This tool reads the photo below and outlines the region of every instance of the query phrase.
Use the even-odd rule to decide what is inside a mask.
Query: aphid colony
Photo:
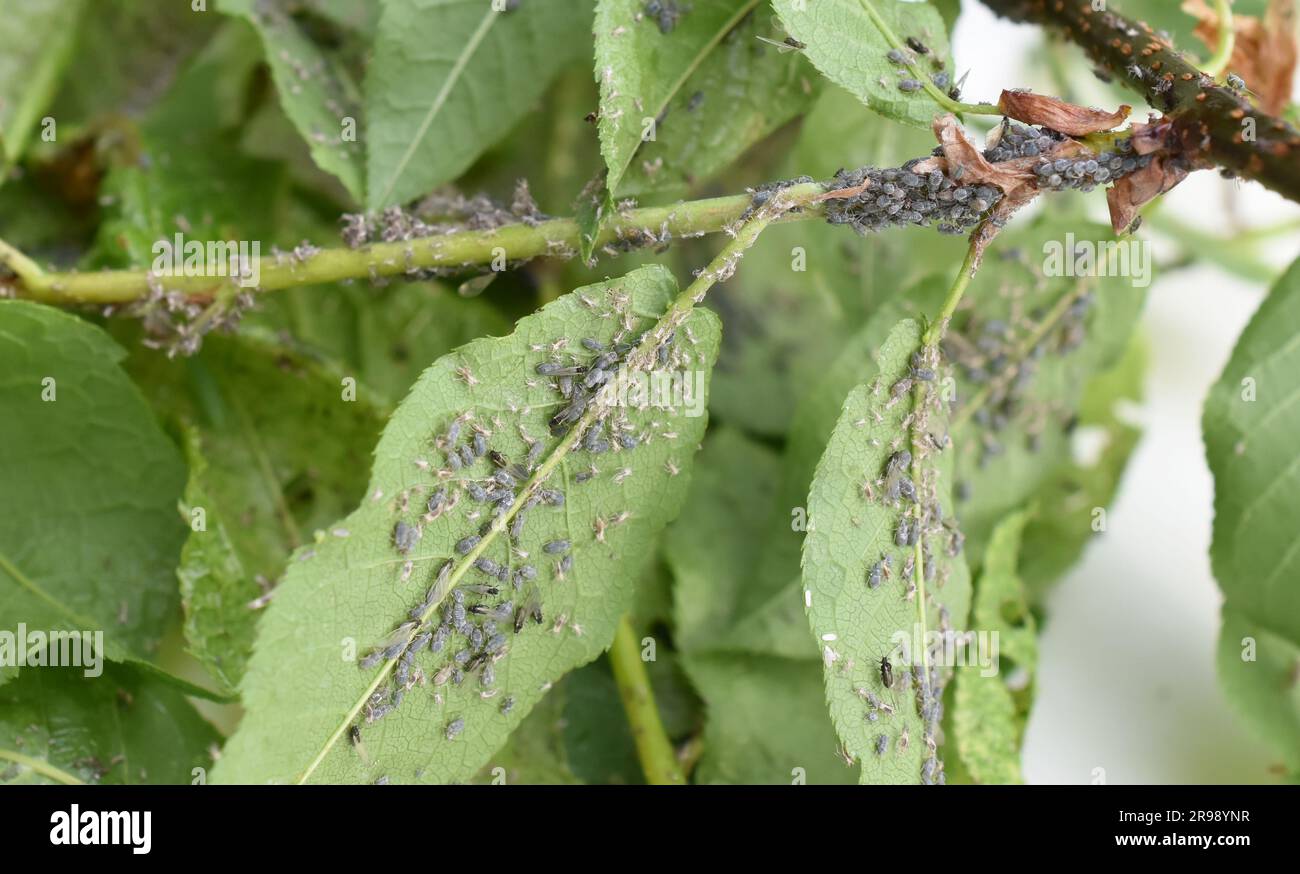
[[[1149,165],[1151,155],[1141,156],[1134,153],[1131,138],[1116,139],[1113,149],[1095,155],[1052,159],[1046,155],[1067,137],[1047,128],[1024,125],[1005,118],[993,139],[983,154],[992,164],[1022,158],[1042,157],[1042,161],[1034,166],[1039,188],[1054,190],[1076,189],[1086,193],[1096,186],[1113,182]]]
[[[508,208],[482,193],[468,198],[460,194],[436,193],[426,197],[409,210],[395,204],[377,213],[344,214],[341,218],[343,242],[350,248],[357,249],[373,243],[407,242],[461,230],[489,230],[516,223],[535,224],[548,218],[539,209],[531,194],[527,181],[521,178],[517,183],[512,202]],[[427,222],[422,217],[427,217],[433,221]]]
[[[962,538],[955,520],[943,512],[936,468],[925,461],[931,454],[943,451],[952,445],[946,434],[935,434],[929,416],[942,410],[946,403],[932,387],[939,370],[940,350],[929,345],[912,354],[907,371],[887,387],[877,381],[872,394],[880,398],[880,406],[887,409],[912,397],[912,409],[904,418],[907,444],[901,436],[876,476],[862,487],[862,499],[892,509],[896,521],[891,536],[892,548],[865,564],[865,586],[873,593],[894,576],[900,578],[902,597],[925,611],[948,577],[949,566],[937,553],[954,558],[962,549]],[[943,676],[934,666],[926,676],[919,665],[899,673],[886,655],[879,662],[879,676],[882,688],[891,697],[897,686],[915,685],[916,706],[923,723],[927,754],[923,762],[922,783],[943,783],[942,763],[936,758],[936,737],[942,714]],[[862,718],[871,726],[886,729],[895,707],[863,686],[855,690],[868,707]],[[892,741],[889,733],[873,734],[873,751],[878,757],[886,754]],[[895,742],[898,753],[904,753],[910,743],[905,726]],[[923,600],[917,597],[918,589],[925,592]],[[941,618],[947,612],[940,606]]]
[[[1042,360],[1047,354],[1065,355],[1079,347],[1086,338],[1087,319],[1094,297],[1092,292],[1076,289],[1068,307],[1055,313],[1055,324],[1044,326],[1044,320],[1054,317],[1045,307],[1036,309],[1013,325],[1002,319],[971,316],[965,324],[950,330],[943,341],[943,352],[956,366],[964,381],[978,387],[976,392],[958,394],[979,403],[970,417],[981,429],[978,464],[982,467],[1006,451],[1000,433],[1013,426],[1024,426],[1025,446],[1031,452],[1037,451],[1045,428],[1060,414],[1053,404],[1039,401],[1033,396],[1033,384]],[[1025,338],[1042,331],[1041,339],[1027,347]],[[957,499],[964,500],[964,493],[958,490]]]
[[[391,532],[391,547],[403,558],[417,548],[423,527],[461,507],[474,526],[453,542],[453,556],[442,561],[421,600],[410,608],[407,618],[358,662],[367,671],[386,661],[394,663],[391,678],[364,703],[364,721],[370,724],[394,711],[414,687],[431,685],[440,702],[439,687],[477,681],[482,699],[497,695],[497,665],[509,652],[511,636],[544,622],[541,589],[544,563],[552,563],[549,580],[561,582],[574,567],[573,541],[567,536],[548,537],[535,548],[524,543],[526,521],[532,514],[566,506],[565,494],[539,476],[547,445],[518,428],[528,450],[520,462],[491,447],[492,432],[468,412],[455,417],[432,442],[444,459],[415,522],[399,517]],[[568,451],[598,455],[630,451],[642,442],[620,409],[617,419],[608,409],[586,421],[582,416],[596,401],[597,392],[638,347],[632,334],[633,318],[625,313],[620,328],[609,341],[583,337],[572,351],[566,338],[532,347],[550,357],[534,368],[558,398],[561,408],[549,421],[554,436],[568,435]],[[604,542],[608,529],[632,518],[628,510],[606,517],[597,516],[591,527],[595,541]],[[678,362],[678,354],[671,333],[649,353],[654,366]],[[454,741],[465,730],[465,718],[457,715],[441,728],[444,738]],[[581,626],[561,614],[551,631],[569,628],[581,635]],[[579,485],[592,479],[599,469],[593,464],[572,478]],[[501,560],[489,555],[494,539],[505,533]],[[498,712],[509,715],[515,705],[514,697],[504,697]],[[613,482],[631,473],[630,467],[610,475]],[[405,562],[403,581],[413,572],[413,560]],[[409,507],[405,494],[398,502],[400,512]],[[353,741],[359,740],[359,727],[354,725]],[[571,433],[580,420],[584,431]],[[458,569],[459,563],[469,561],[468,569]]]
[[[913,36],[906,39],[906,49],[898,48],[889,50],[886,54],[886,59],[891,63],[897,65],[896,73],[899,78],[897,84],[898,89],[906,94],[920,91],[925,87],[922,81],[912,78],[913,74],[909,67],[914,67],[917,56],[927,56],[934,70],[929,76],[934,85],[954,100],[960,99],[960,88],[953,84],[952,77],[944,68],[944,62],[937,54],[933,54],[925,43]]]
[[[850,224],[860,235],[896,226],[937,224],[940,233],[959,234],[979,223],[1002,198],[1002,193],[996,187],[981,184],[963,185],[938,169],[925,173],[915,173],[912,168],[926,159],[916,158],[897,168],[863,168],[839,171],[831,184],[833,188],[842,189],[865,187],[860,193],[847,197],[828,200],[826,204],[827,221],[832,224]]]

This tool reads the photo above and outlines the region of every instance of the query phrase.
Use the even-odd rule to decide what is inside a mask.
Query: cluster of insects
[[[926,159],[916,158],[897,168],[882,169],[869,167],[839,171],[831,184],[838,189],[862,188],[860,192],[851,196],[826,201],[827,221],[832,224],[850,224],[860,235],[896,226],[936,224],[940,233],[960,234],[978,224],[1004,196],[995,186],[980,184],[964,185],[938,169],[917,173],[913,168]]]
[[[928,57],[933,70],[930,74],[931,82],[942,91],[946,92],[951,99],[960,99],[960,88],[953,83],[952,77],[944,68],[944,61],[923,42],[914,36],[909,36],[906,41],[906,48],[893,48],[886,53],[886,59],[891,63],[897,65],[896,72],[898,77],[897,88],[904,93],[918,92],[925,87],[922,81],[912,78],[911,70],[916,68],[916,56]]]
[[[358,661],[364,671],[388,662],[392,672],[363,705],[363,722],[372,723],[395,711],[415,687],[432,687],[435,702],[443,703],[442,689],[473,684],[484,700],[498,695],[498,665],[510,651],[513,637],[544,623],[542,586],[563,581],[575,566],[575,541],[569,526],[566,491],[553,485],[558,468],[545,458],[548,449],[599,456],[629,452],[653,436],[676,437],[671,430],[660,435],[635,429],[622,406],[603,403],[598,396],[620,367],[644,364],[631,359],[640,350],[652,368],[681,361],[674,333],[638,334],[629,296],[615,289],[608,294],[614,305],[606,311],[598,299],[579,297],[584,305],[620,322],[610,338],[559,339],[530,346],[545,356],[526,380],[528,389],[545,388],[559,409],[546,419],[554,442],[529,435],[521,419],[517,432],[526,450],[512,458],[492,445],[506,425],[498,414],[485,419],[472,410],[455,416],[431,438],[431,447],[442,457],[440,466],[419,458],[416,466],[434,475],[432,483],[412,488],[398,496],[398,516],[391,531],[391,548],[403,561],[401,581],[413,576],[417,550],[428,524],[454,518],[470,523],[432,573],[423,594],[393,631]],[[595,543],[605,543],[608,531],[632,518],[631,512],[595,517],[590,530]],[[453,741],[465,730],[465,715],[457,714],[441,727],[444,738]],[[601,473],[594,461],[565,480],[579,487]],[[551,631],[582,634],[581,626],[563,613],[552,621]],[[528,535],[527,522],[542,513],[548,536]],[[631,468],[617,465],[608,478],[617,485],[631,475]],[[507,715],[515,707],[514,697],[504,697],[498,710]],[[479,382],[465,366],[457,374],[469,386]],[[359,743],[361,724],[353,726],[353,741]]]
[[[374,243],[407,242],[462,230],[490,230],[516,223],[535,224],[548,218],[537,206],[526,180],[519,179],[511,202],[508,207],[482,193],[469,197],[456,193],[437,192],[426,197],[409,209],[395,205],[374,213],[346,213],[341,216],[341,239],[349,248],[358,249]]]
[[[130,318],[138,318],[147,336],[141,341],[147,348],[163,350],[169,358],[192,356],[200,350],[204,338],[209,332],[235,333],[245,313],[254,308],[255,298],[250,290],[225,290],[209,303],[202,306],[186,293],[165,288],[162,277],[150,271],[146,278],[148,293],[123,307],[121,313]],[[106,317],[116,314],[116,307],[109,305],[101,313]]]
[[[1024,428],[1026,450],[1038,452],[1044,430],[1054,419],[1066,414],[1064,426],[1069,428],[1068,412],[1034,398],[1032,390],[1042,359],[1049,354],[1065,355],[1079,347],[1086,338],[1087,318],[1094,301],[1093,292],[1077,289],[1068,307],[1052,316],[1042,307],[1013,319],[971,317],[958,329],[950,330],[943,341],[944,354],[953,362],[964,381],[979,388],[979,403],[970,417],[982,429],[977,451],[981,468],[1006,451],[999,434],[1014,426]],[[1055,318],[1050,330],[1042,331],[1043,323],[1049,318]],[[1026,345],[1029,337],[1037,337],[1033,345]],[[957,497],[962,501],[967,495],[959,490]]]
[[[870,504],[888,508],[894,523],[888,548],[865,563],[864,582],[869,592],[881,591],[889,580],[899,579],[902,598],[926,611],[938,603],[936,593],[947,581],[951,565],[943,557],[955,557],[962,549],[963,539],[955,518],[945,513],[940,499],[938,469],[925,459],[952,446],[946,432],[936,427],[930,416],[943,410],[947,402],[933,387],[940,373],[940,348],[926,345],[913,353],[907,367],[891,382],[878,378],[872,383],[873,407],[871,418],[882,423],[884,411],[911,399],[911,410],[902,418],[903,435],[895,440],[880,467],[862,484],[861,497]],[[892,743],[898,755],[906,752],[911,742],[905,720],[899,731],[889,731],[898,704],[894,693],[914,687],[916,706],[923,726],[926,754],[923,759],[921,778],[925,784],[943,784],[943,767],[936,754],[942,711],[943,675],[934,665],[924,672],[920,665],[897,672],[887,655],[879,663],[880,694],[860,684],[854,691],[867,706],[863,714],[876,756],[886,756]],[[947,610],[939,604],[940,625],[946,625]],[[865,418],[856,424],[864,427],[869,420]]]

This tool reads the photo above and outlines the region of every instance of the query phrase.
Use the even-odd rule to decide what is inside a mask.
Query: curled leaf
[[[1191,172],[1183,161],[1168,159],[1165,155],[1156,154],[1147,166],[1118,180],[1106,193],[1113,227],[1116,233],[1121,233],[1131,225],[1140,207],[1160,195],[1169,191],[1183,180]]]
[[[1121,105],[1116,111],[1112,112],[1083,107],[1048,96],[1035,94],[1025,91],[1003,90],[997,106],[1006,116],[1028,124],[1041,125],[1071,136],[1082,136],[1114,129],[1127,119],[1131,111],[1131,105]]]

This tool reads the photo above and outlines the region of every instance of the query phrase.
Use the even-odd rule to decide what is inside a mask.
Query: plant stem
[[[629,723],[646,782],[652,785],[681,785],[686,781],[657,709],[645,665],[641,658],[636,632],[627,616],[623,616],[620,621],[609,654],[609,660]]]
[[[1219,26],[1217,46],[1214,53],[1204,66],[1204,72],[1208,75],[1217,78],[1224,72],[1231,58],[1235,45],[1235,33],[1232,10],[1229,0],[1215,0],[1215,9],[1218,19]]]
[[[971,242],[958,274],[954,280],[939,314],[929,326],[922,338],[923,345],[929,346],[937,343],[946,331],[947,326],[966,289],[978,268],[978,262],[982,254],[982,250],[978,242],[980,235],[978,229],[971,237]]]
[[[39,759],[33,758],[17,752],[5,749],[0,749],[0,760],[7,760],[26,767],[43,776],[66,785],[85,785],[83,781],[74,776]]]
[[[255,258],[262,291],[372,277],[397,276],[412,270],[439,268],[457,270],[491,263],[495,258],[517,262],[539,256],[573,257],[577,252],[581,233],[576,219],[558,218],[531,225],[520,222],[489,230],[456,232],[406,242],[380,243],[357,249],[324,249],[301,260],[287,256]],[[618,245],[642,246],[651,234],[657,243],[667,233],[674,237],[694,236],[723,230],[737,222],[752,205],[753,197],[744,194],[629,210],[614,215],[598,235],[597,246]],[[147,296],[151,275],[147,270],[124,270],[83,273],[43,273],[36,264],[0,240],[0,262],[14,272],[19,280],[16,290],[18,296],[53,304],[122,304]],[[198,296],[209,296],[234,278],[206,276],[169,276],[164,279],[167,289]],[[810,197],[802,197],[804,209],[783,214],[780,220],[820,217],[822,210]],[[806,192],[821,193],[821,186],[794,186]]]
[[[1034,23],[1058,29],[1117,80],[1142,93],[1150,105],[1164,111],[1174,123],[1188,158],[1195,164],[1215,163],[1261,184],[1298,203],[1300,197],[1300,131],[1283,120],[1256,109],[1243,94],[1215,82],[1213,78],[1191,64],[1147,24],[1133,21],[1101,4],[1055,0],[984,0],[985,6],[1012,20]],[[1141,78],[1128,74],[1131,66],[1140,68]]]

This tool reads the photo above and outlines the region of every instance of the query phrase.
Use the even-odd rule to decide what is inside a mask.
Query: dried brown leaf
[[[1025,91],[1003,90],[998,105],[1004,115],[1027,124],[1043,126],[1071,136],[1082,136],[1114,129],[1127,119],[1131,111],[1130,105],[1122,105],[1114,113],[1079,106],[1048,96],[1035,94]]]

